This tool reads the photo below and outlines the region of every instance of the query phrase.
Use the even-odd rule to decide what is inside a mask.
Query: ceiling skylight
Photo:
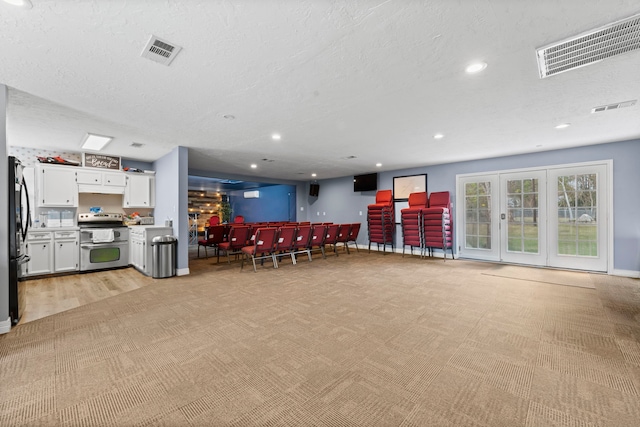
[[[113,138],[109,136],[105,136],[87,133],[83,142],[81,148],[85,150],[98,151],[102,150]]]

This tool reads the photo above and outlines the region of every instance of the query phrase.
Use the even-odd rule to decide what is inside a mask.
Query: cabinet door
[[[126,184],[126,174],[119,172],[105,172],[103,175],[103,185],[124,187]]]
[[[63,241],[56,241],[54,251],[54,272],[74,271],[78,270],[79,250],[77,240],[65,240]]]
[[[53,272],[53,253],[51,245],[51,241],[47,241],[43,242],[38,242],[28,243],[26,247],[27,249],[26,253],[30,256],[30,260],[27,264],[27,274],[30,275],[49,274]]]
[[[154,189],[155,177],[148,175],[136,175],[132,174],[126,176],[126,182],[124,202],[124,207],[131,208],[150,208],[154,207]]]
[[[69,206],[73,207],[77,206],[77,194],[76,171],[70,167],[61,166],[57,167],[42,168],[39,173],[39,189],[38,206]]]
[[[79,170],[77,172],[77,183],[81,184],[102,185],[102,173],[97,171]]]

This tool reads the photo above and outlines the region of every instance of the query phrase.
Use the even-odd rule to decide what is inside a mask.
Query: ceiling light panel
[[[87,133],[82,143],[81,148],[85,150],[98,151],[102,150],[114,137],[93,134]]]
[[[610,57],[619,55],[640,48],[640,15],[633,16],[593,30],[587,33],[546,46],[537,50],[537,55],[540,77],[543,78],[598,62]]]

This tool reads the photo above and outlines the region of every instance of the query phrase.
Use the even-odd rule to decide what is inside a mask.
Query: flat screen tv
[[[377,191],[377,173],[371,173],[367,174],[354,176],[354,192],[371,191]]]

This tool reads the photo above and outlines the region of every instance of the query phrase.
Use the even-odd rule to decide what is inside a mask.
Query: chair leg
[[[243,270],[244,262],[246,256],[244,253],[241,260],[241,270]]]
[[[324,245],[320,247],[323,258],[324,259],[326,259],[325,250]]]
[[[205,258],[208,259],[208,257],[207,246],[204,246],[205,254]]]
[[[272,257],[274,268],[279,268],[278,263],[276,257],[276,256],[273,252],[271,256]]]
[[[252,259],[254,272],[258,273],[257,272],[256,264],[255,262],[255,258],[252,254]]]

